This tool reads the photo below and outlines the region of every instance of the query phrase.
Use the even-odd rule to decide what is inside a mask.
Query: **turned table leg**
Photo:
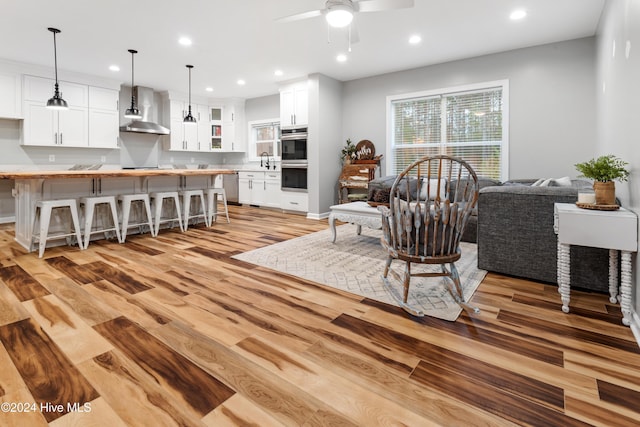
[[[625,251],[621,251],[621,272],[620,295],[620,304],[623,317],[622,323],[627,326],[629,326],[631,321],[631,310],[632,280],[632,275],[631,252]]]
[[[618,297],[618,251],[610,248],[609,253],[609,283],[610,303],[618,303],[617,295]]]
[[[558,280],[559,292],[561,296],[562,304],[562,312],[569,313],[570,291],[570,245],[558,242],[558,260],[557,258]]]

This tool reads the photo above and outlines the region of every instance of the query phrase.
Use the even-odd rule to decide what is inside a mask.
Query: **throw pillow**
[[[430,194],[429,197],[430,200],[435,200],[437,193],[441,200],[445,200],[446,196],[446,189],[447,179],[442,179],[440,183],[440,188],[438,193],[438,178],[430,178],[428,184],[424,179],[421,185],[420,192],[419,200],[427,200],[428,189]]]
[[[568,187],[572,186],[572,182],[570,178],[571,177],[566,176],[565,177],[554,179],[553,181],[556,186]]]

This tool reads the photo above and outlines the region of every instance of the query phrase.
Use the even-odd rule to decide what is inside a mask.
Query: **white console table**
[[[636,214],[623,208],[611,211],[584,209],[568,203],[555,203],[554,208],[554,229],[558,237],[558,259],[557,263],[559,292],[562,300],[562,309],[565,313],[569,313],[570,291],[570,245],[576,245],[609,249],[609,282],[610,302],[615,303],[620,302],[624,325],[629,325],[631,317],[632,279],[632,272],[631,253],[637,252],[638,242],[638,220]],[[618,250],[621,254],[621,268],[620,293],[618,293]]]

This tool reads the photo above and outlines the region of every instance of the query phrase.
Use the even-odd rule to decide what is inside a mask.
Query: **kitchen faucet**
[[[260,155],[261,161],[260,165],[261,167],[265,166],[268,170],[269,168],[269,153],[267,152],[262,152]],[[265,156],[266,154],[266,160],[263,165],[263,156]]]

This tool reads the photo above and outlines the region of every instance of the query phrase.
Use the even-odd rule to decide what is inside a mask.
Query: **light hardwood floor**
[[[489,273],[471,300],[483,310],[477,315],[462,314],[455,323],[431,318],[413,319],[399,309],[231,259],[231,255],[327,228],[327,222],[256,208],[231,206],[231,225],[221,221],[210,228],[190,227],[187,232],[162,231],[158,237],[130,236],[125,244],[104,241],[92,243],[86,251],[65,247],[47,249],[44,260],[26,252],[13,241],[12,225],[0,226],[0,399],[3,403],[0,419],[1,426],[161,426],[168,425],[249,426],[502,426],[513,425],[560,426],[581,425],[618,426],[640,425],[640,351],[628,327],[622,326],[619,306],[610,304],[606,295],[573,292],[571,314],[563,314],[556,287]]]

